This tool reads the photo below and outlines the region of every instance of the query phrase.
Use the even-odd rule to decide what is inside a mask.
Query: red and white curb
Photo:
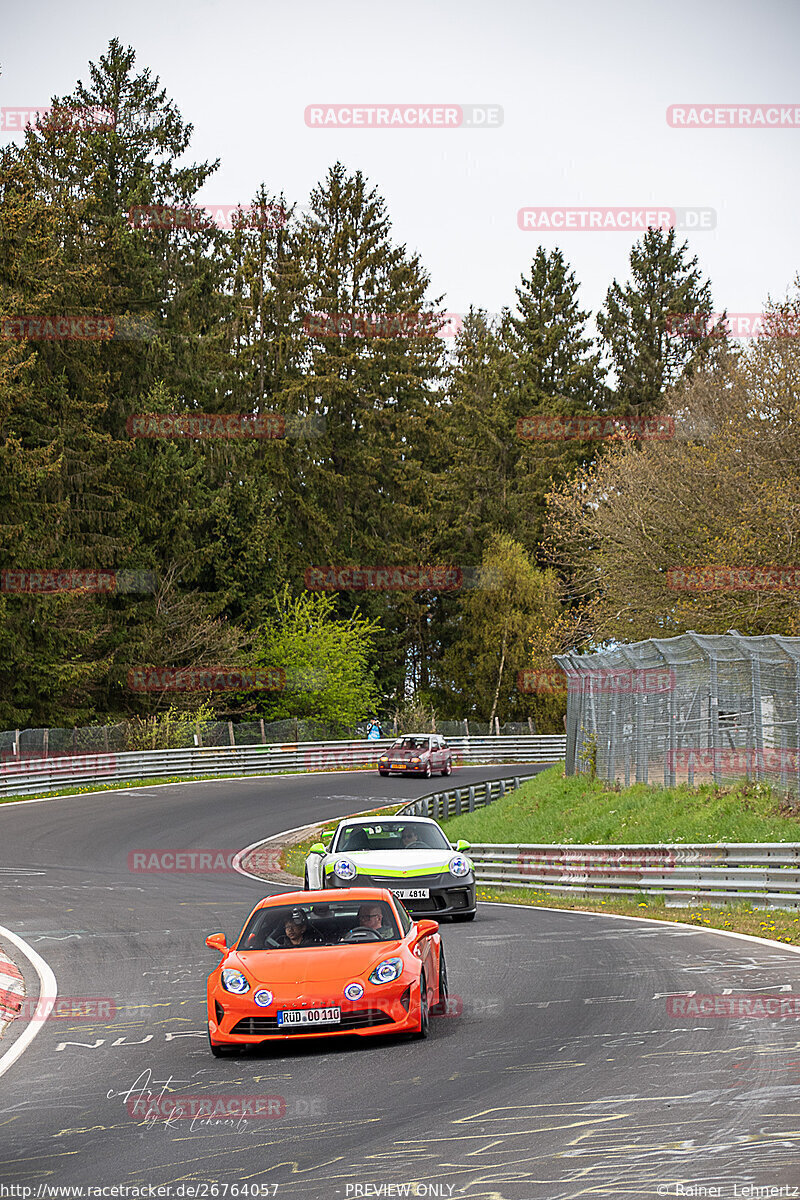
[[[25,986],[22,974],[17,966],[0,949],[0,1035],[1,1037],[8,1023],[19,1015],[25,995]]]

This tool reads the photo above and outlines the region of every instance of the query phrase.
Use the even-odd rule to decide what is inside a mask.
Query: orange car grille
[[[341,1012],[341,1023],[315,1026],[278,1026],[277,1017],[250,1017],[241,1019],[230,1032],[235,1035],[264,1035],[280,1033],[285,1034],[343,1030],[359,1027],[384,1025],[393,1023],[393,1018],[378,1008]]]

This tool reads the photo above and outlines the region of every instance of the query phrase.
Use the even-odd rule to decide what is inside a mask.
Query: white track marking
[[[35,1019],[31,1019],[23,1032],[0,1059],[0,1077],[4,1074],[17,1060],[39,1032],[53,1007],[58,993],[57,983],[54,973],[46,961],[21,938],[4,927],[0,926],[0,935],[7,939],[23,953],[37,972],[40,984],[40,997],[37,1006]]]

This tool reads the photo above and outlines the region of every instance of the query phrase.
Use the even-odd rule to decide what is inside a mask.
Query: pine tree
[[[614,409],[620,413],[650,414],[662,409],[664,393],[681,379],[690,377],[696,365],[714,350],[721,350],[725,340],[704,330],[702,323],[698,326],[682,321],[686,314],[711,314],[713,307],[710,280],[704,280],[696,257],[688,259],[688,242],[678,246],[675,230],[650,229],[632,248],[630,256],[631,280],[623,285],[614,280],[607,293],[605,308],[598,313],[597,324],[604,339],[616,378]]]

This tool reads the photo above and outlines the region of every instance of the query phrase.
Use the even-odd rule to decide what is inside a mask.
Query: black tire
[[[427,778],[431,778],[432,774],[432,770],[431,768],[430,761],[428,761],[425,766],[424,777]]]
[[[427,994],[427,986],[424,971],[420,975],[420,1029],[414,1034],[415,1038],[421,1040],[425,1039],[429,1036],[430,1028],[430,1009]]]
[[[450,776],[452,772],[452,763],[449,759],[441,772],[441,776]]]
[[[237,1053],[240,1047],[236,1046],[220,1045],[216,1045],[211,1041],[210,1030],[208,1036],[211,1053],[215,1058],[231,1057],[230,1056]]]
[[[387,777],[389,775],[389,771],[379,770],[379,775],[383,777]]]
[[[444,949],[443,944],[440,948],[439,969],[439,998],[437,1004],[432,1007],[431,1012],[437,1014],[442,1014],[446,1012],[449,990],[447,972]]]

